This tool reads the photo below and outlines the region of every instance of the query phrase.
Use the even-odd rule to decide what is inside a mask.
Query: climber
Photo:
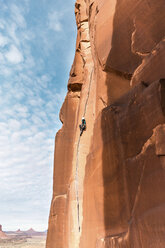
[[[82,117],[82,122],[80,126],[79,124],[80,132],[80,137],[82,135],[83,131],[87,130],[86,129],[86,121],[84,117]]]

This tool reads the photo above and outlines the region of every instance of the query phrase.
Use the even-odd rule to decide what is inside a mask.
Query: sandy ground
[[[25,239],[15,240],[0,240],[0,248],[9,248],[13,247],[14,248],[45,248],[46,239],[46,235],[45,237],[40,236],[42,237],[34,237]]]

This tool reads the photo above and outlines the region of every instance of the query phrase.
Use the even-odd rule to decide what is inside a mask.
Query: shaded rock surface
[[[165,67],[165,0],[76,0],[75,9],[77,28],[77,39],[75,57],[71,70],[68,85],[68,92],[60,113],[60,119],[63,124],[62,129],[56,134],[54,165],[54,177],[53,196],[51,206],[46,248],[138,248],[142,247],[149,248],[165,248],[165,195],[164,191],[165,183]],[[81,137],[79,127],[82,116],[86,116],[87,128]]]

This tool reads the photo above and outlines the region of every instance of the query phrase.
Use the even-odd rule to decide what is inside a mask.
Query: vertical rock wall
[[[165,248],[165,195],[164,191],[165,183],[165,89],[165,58],[165,4],[164,0],[77,0],[75,6],[76,21],[78,30],[75,57],[71,70],[68,85],[68,92],[60,113],[60,118],[63,124],[62,129],[56,134],[54,166],[54,181],[53,196],[50,213],[47,241],[47,248],[127,248],[138,248],[142,247],[149,248]],[[79,126],[83,115],[87,122],[87,129],[80,138]]]
[[[90,145],[90,141],[92,136],[95,117],[95,111],[96,85],[94,79],[94,65],[91,53],[91,46],[90,42],[88,17],[86,13],[86,5],[85,1],[77,1],[75,5],[75,10],[77,26],[78,30],[75,57],[71,70],[68,85],[68,92],[60,113],[60,118],[63,124],[62,129],[57,133],[56,137],[54,166],[54,182],[53,197],[51,207],[49,222],[49,227],[47,239],[47,247],[78,247],[82,230],[83,210],[83,184],[85,173],[86,158],[89,153]],[[82,115],[87,119],[87,130],[80,139],[80,134],[79,125],[81,122]]]

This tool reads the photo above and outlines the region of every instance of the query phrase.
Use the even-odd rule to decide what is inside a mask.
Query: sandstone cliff
[[[54,165],[54,181],[53,196],[50,213],[47,241],[47,248],[142,248],[165,248],[165,242],[165,103],[165,38],[165,0],[77,0],[75,6],[76,21],[78,30],[75,57],[71,70],[68,85],[68,92],[60,113],[60,118],[63,124],[62,129],[56,134]],[[87,129],[80,138],[79,126],[82,116],[85,116],[87,123]]]

